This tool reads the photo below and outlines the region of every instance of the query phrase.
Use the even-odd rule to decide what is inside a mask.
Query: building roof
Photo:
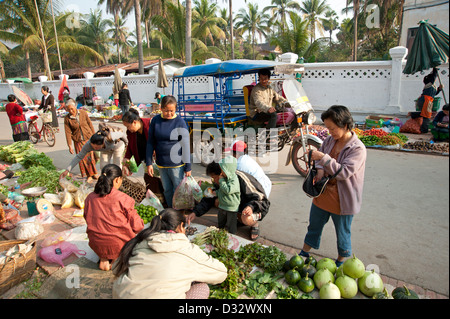
[[[139,66],[138,62],[126,62],[128,63],[115,64],[111,64],[99,66],[79,68],[63,70],[63,73],[69,76],[69,78],[84,78],[83,74],[86,72],[91,72],[95,74],[95,77],[107,77],[113,75],[116,66],[121,69],[126,71],[125,75],[132,73],[139,73]],[[144,70],[148,71],[150,69],[158,65],[159,59],[153,60],[144,60]],[[162,60],[164,65],[174,62],[178,63],[184,66],[186,63],[178,59],[172,58]],[[39,73],[32,73],[32,80],[38,80],[39,76],[45,75],[44,71]],[[57,79],[60,74],[60,70],[53,70],[52,73],[53,77]]]

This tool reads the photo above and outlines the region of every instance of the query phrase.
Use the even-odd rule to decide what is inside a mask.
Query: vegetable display
[[[37,152],[32,143],[28,141],[18,141],[20,142],[15,142],[9,145],[4,145],[0,146],[0,159],[10,163],[18,163],[22,161],[26,155],[29,155]]]
[[[28,187],[47,187],[47,193],[51,193],[55,194],[62,190],[62,188],[59,183],[59,179],[61,172],[54,170],[49,170],[44,167],[37,166],[33,166],[24,171],[20,176],[17,181],[20,185],[31,181],[31,185]]]

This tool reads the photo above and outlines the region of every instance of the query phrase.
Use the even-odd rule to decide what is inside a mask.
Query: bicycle
[[[31,116],[28,125],[28,131],[30,140],[33,144],[37,143],[43,138],[46,143],[51,147],[55,146],[56,140],[56,136],[52,126],[51,125],[51,113],[42,113],[40,117],[41,117],[43,123],[41,129],[38,128],[38,122],[39,116],[37,115]]]

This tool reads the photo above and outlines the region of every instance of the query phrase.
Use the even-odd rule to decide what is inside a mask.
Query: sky
[[[94,10],[98,8],[102,9],[104,18],[112,18],[112,15],[106,14],[106,4],[101,5],[103,6],[98,6],[98,1],[94,0],[62,0],[61,3],[62,3],[61,8],[64,11],[68,10],[85,14],[85,13],[89,13],[91,9]],[[236,15],[240,8],[246,8],[248,2],[257,3],[260,10],[265,7],[271,5],[271,0],[248,0],[247,3],[242,0],[233,0],[233,10]],[[330,6],[339,16],[338,20],[341,22],[346,16],[341,14],[342,9],[345,8],[346,0],[327,0],[327,2]],[[127,18],[127,25],[130,31],[135,29],[134,15],[132,12]],[[228,0],[216,0],[220,8],[228,8]]]

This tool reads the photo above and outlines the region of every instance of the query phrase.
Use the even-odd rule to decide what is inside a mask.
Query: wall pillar
[[[401,46],[397,46],[389,50],[390,55],[392,58],[391,81],[390,86],[390,92],[389,103],[386,109],[390,113],[399,113],[402,109],[400,104],[401,96],[401,83],[403,67],[403,62],[408,52],[408,48]]]

